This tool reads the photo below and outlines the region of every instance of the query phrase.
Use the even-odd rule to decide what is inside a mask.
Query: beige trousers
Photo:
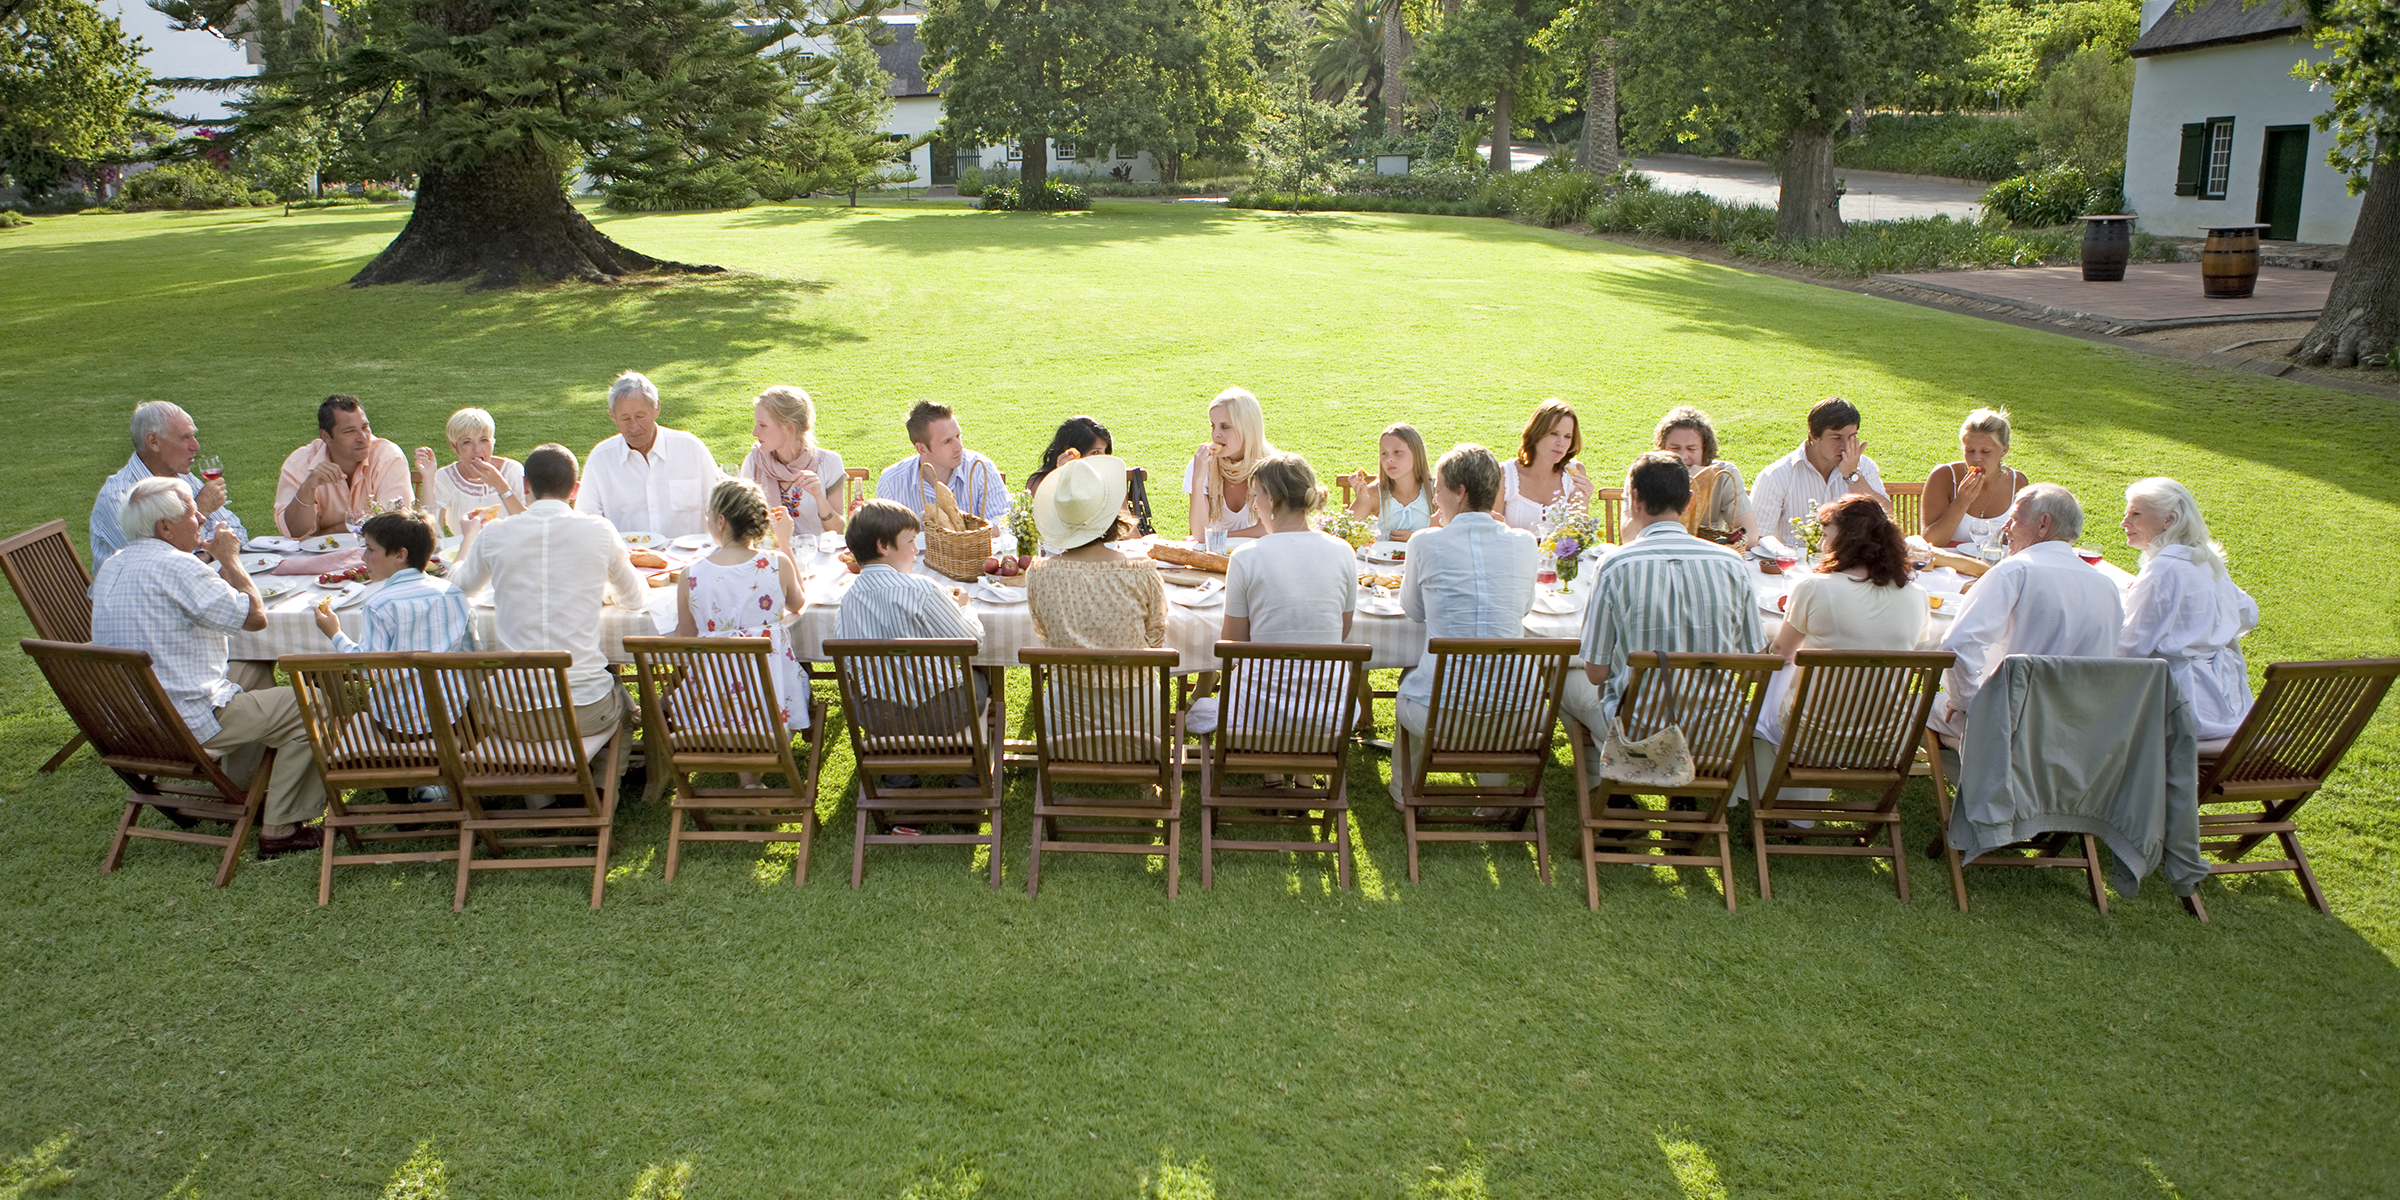
[[[276,751],[261,820],[268,825],[285,825],[308,821],[322,813],[325,803],[322,783],[314,767],[313,753],[294,693],[286,686],[244,692],[214,712],[221,726],[217,734],[203,743],[204,748],[224,754],[223,767],[234,781],[247,787],[266,748]]]

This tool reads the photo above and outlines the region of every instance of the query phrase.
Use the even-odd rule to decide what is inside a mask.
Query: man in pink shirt
[[[287,457],[282,466],[274,504],[274,519],[280,532],[291,538],[346,531],[349,514],[366,515],[372,500],[387,509],[412,505],[414,498],[407,458],[395,443],[374,436],[360,402],[353,395],[337,394],[328,397],[319,407],[319,436]]]

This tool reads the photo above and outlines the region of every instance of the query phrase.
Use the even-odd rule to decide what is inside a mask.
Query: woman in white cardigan
[[[2193,708],[2197,736],[2204,741],[2227,738],[2239,728],[2252,702],[2246,663],[2238,641],[2260,621],[2257,603],[2232,582],[2221,547],[2213,540],[2189,490],[2171,479],[2153,476],[2129,486],[2123,527],[2130,545],[2142,552],[2140,571],[2127,596],[2118,654],[2123,657],[2151,657],[2166,660],[2173,678]]]

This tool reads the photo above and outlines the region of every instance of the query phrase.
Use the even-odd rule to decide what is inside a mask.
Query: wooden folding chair
[[[1565,724],[1574,756],[1579,809],[1579,843],[1585,867],[1588,907],[1598,910],[1598,863],[1716,868],[1727,910],[1738,907],[1731,874],[1731,839],[1726,814],[1736,783],[1750,764],[1752,740],[1767,681],[1784,662],[1778,655],[1655,653],[1632,656],[1614,720],[1627,741],[1647,740],[1671,724],[1681,727],[1695,764],[1695,778],[1689,785],[1665,788],[1606,780],[1588,747],[1605,737],[1605,731],[1586,731],[1571,717]],[[1637,797],[1658,796],[1662,808],[1644,808]],[[1714,837],[1718,851],[1712,856],[1703,849],[1708,838]],[[1673,800],[1691,798],[1693,807],[1679,810]],[[1628,800],[1627,806],[1611,806],[1618,796]]]
[[[806,883],[813,836],[818,826],[816,799],[828,707],[810,695],[798,699],[809,707],[806,769],[801,769],[793,754],[794,734],[784,724],[770,666],[772,644],[767,638],[627,637],[623,645],[635,664],[645,728],[655,738],[648,769],[665,775],[673,784],[664,879],[675,879],[683,841],[796,843],[795,887]],[[701,788],[694,778],[700,772],[761,775],[761,787]],[[764,784],[767,774],[781,774],[780,788]]]
[[[1890,499],[1891,517],[1904,536],[1921,535],[1923,530],[1922,513],[1922,501],[1925,485],[1921,482],[1911,483],[1886,483],[1885,489]]]
[[[1875,652],[1801,651],[1796,659],[1792,709],[1784,723],[1784,736],[1763,788],[1754,786],[1750,828],[1761,900],[1771,900],[1770,859],[1775,854],[1890,858],[1900,901],[1911,900],[1899,801],[1910,774],[1943,672],[1956,661],[1949,652]],[[1878,791],[1872,801],[1804,798],[1786,794],[1786,789],[1838,789]],[[1875,845],[1877,832],[1885,834],[1883,846]]]
[[[2084,872],[2091,899],[2102,916],[2109,913],[2103,863],[2095,835],[2054,832],[1992,849],[1971,861],[1978,866],[2079,869]],[[1934,842],[1926,849],[1927,856],[1946,859],[1956,906],[1961,913],[1968,910],[1963,867],[1969,862],[1947,841],[1954,798],[1949,780],[1959,768],[1958,743],[1928,727],[1922,735],[1923,757],[1931,779],[1936,803],[1938,827]],[[2204,910],[2195,904],[2193,909],[2205,919]]]
[[[0,573],[4,573],[26,613],[38,640],[66,643],[83,643],[91,640],[90,573],[69,540],[63,520],[54,520],[0,541]],[[45,773],[54,771],[87,741],[80,731],[38,769]]]
[[[438,803],[345,802],[344,792],[437,786],[445,781],[436,737],[414,654],[404,653],[288,655],[278,664],[290,677],[327,799],[320,859],[319,906],[330,904],[334,867],[402,862],[456,862],[458,849],[391,851],[366,847],[438,837],[447,844],[467,814],[454,794]],[[419,828],[406,830],[393,827],[402,823]],[[339,853],[343,841],[353,853]]]
[[[1203,888],[1213,888],[1213,856],[1217,849],[1334,854],[1338,886],[1351,887],[1352,871],[1345,761],[1370,648],[1359,644],[1306,645],[1218,642],[1214,651],[1224,667],[1219,726],[1202,761]],[[1219,823],[1317,832],[1316,840],[1231,840],[1218,837]],[[1289,774],[1296,777],[1288,787],[1235,786],[1231,774]],[[1318,775],[1329,780],[1322,788],[1312,781]]]
[[[1392,766],[1400,787],[1410,882],[1419,882],[1420,845],[1427,842],[1532,843],[1541,880],[1550,880],[1545,803],[1540,788],[1549,759],[1564,674],[1579,645],[1574,639],[1509,639],[1434,638],[1428,642],[1426,660],[1416,668],[1433,672],[1424,755],[1414,754],[1411,734],[1396,722]],[[1435,773],[1463,773],[1469,781],[1462,784],[1430,782]],[[1485,784],[1476,777],[1496,773],[1522,782]]]
[[[1625,492],[1622,487],[1610,486],[1596,489],[1594,504],[1598,508],[1601,521],[1601,535],[1606,542],[1616,545],[1621,539]]]
[[[1180,659],[1176,650],[1024,649],[1018,657],[1031,673],[1031,703],[1037,733],[1036,794],[1028,869],[1028,894],[1037,896],[1043,852],[1082,852],[1164,856],[1168,898],[1177,896],[1179,875],[1183,714],[1174,708],[1169,675]],[[1075,786],[1129,787],[1148,794],[1128,799],[1068,794],[1062,789]],[[1133,841],[1100,841],[1095,838],[1129,838]]]
[[[2276,663],[2266,668],[2264,685],[2241,727],[2221,747],[2203,742],[2198,787],[2203,854],[2218,860],[2208,866],[2211,875],[2279,871],[2293,871],[2308,901],[2323,913],[2331,911],[2302,850],[2294,817],[2298,809],[2323,786],[2400,675],[2400,658]],[[2243,861],[2246,855],[2269,836],[2276,838],[2285,854],[2275,860]]]
[[[61,703],[100,757],[132,789],[100,870],[105,874],[116,870],[132,837],[220,847],[222,852],[213,885],[224,888],[238,867],[241,848],[259,819],[272,771],[274,750],[264,751],[247,788],[237,785],[198,742],[158,682],[147,652],[26,638],[20,645],[39,666]],[[142,809],[156,808],[183,819],[231,822],[231,833],[221,836],[181,829],[153,829],[136,824]]]
[[[852,887],[861,885],[867,845],[982,845],[988,847],[990,887],[999,888],[1002,876],[1002,833],[1004,698],[995,691],[977,708],[975,655],[979,646],[973,639],[832,639],[823,644],[834,664],[858,772]],[[980,832],[933,834],[919,831],[929,825],[963,826]],[[894,787],[886,781],[893,776],[916,776],[919,787]],[[949,786],[950,777],[971,777],[967,787]]]
[[[473,872],[489,870],[591,868],[590,906],[598,909],[603,899],[616,803],[630,729],[623,725],[588,736],[577,735],[572,693],[566,673],[572,657],[562,651],[501,654],[419,654],[420,681],[437,736],[445,783],[467,814],[459,825],[458,869],[453,911],[463,911]],[[579,803],[520,809],[489,809],[484,802],[502,796],[574,797]],[[591,854],[567,857],[497,858],[516,848],[590,846]],[[591,761],[604,750],[606,766],[596,775]],[[478,859],[473,850],[480,843],[496,857]],[[466,714],[452,711],[463,702]]]

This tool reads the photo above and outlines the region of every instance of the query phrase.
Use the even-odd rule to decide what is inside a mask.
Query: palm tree
[[[1315,99],[1337,101],[1363,85],[1363,98],[1371,102],[1380,96],[1384,62],[1383,28],[1379,0],[1352,0],[1344,7],[1322,2],[1317,8],[1318,27],[1309,44],[1311,84]],[[1341,19],[1337,26],[1324,19],[1336,11]]]

